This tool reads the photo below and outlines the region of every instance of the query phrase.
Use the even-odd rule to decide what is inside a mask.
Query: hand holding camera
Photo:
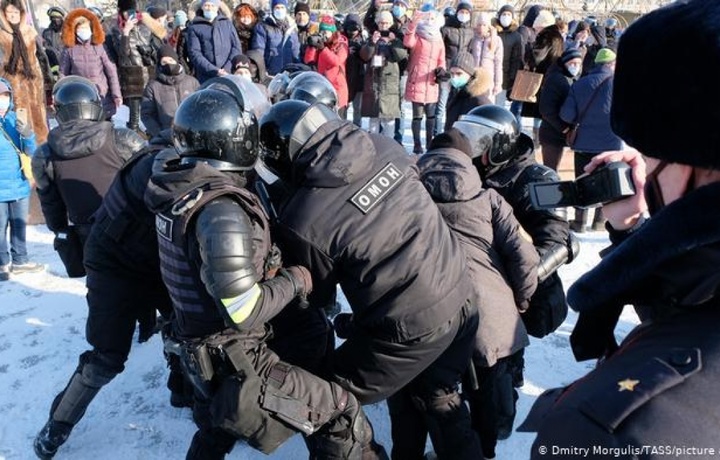
[[[310,35],[307,40],[307,42],[308,46],[316,48],[318,51],[322,50],[325,46],[325,40],[323,36],[318,34],[319,35]]]

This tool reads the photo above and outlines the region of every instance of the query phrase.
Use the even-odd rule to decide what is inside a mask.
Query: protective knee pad
[[[354,395],[348,392],[334,382],[330,385],[335,406],[335,410],[332,417],[308,442],[312,449],[310,459],[363,459],[363,450],[367,447],[372,447],[372,430],[360,405]]]

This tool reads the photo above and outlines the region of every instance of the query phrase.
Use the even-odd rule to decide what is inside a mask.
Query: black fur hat
[[[138,9],[136,0],[118,0],[118,12],[122,13],[123,12],[130,10],[136,10]]]
[[[619,43],[611,116],[613,131],[631,146],[648,156],[691,166],[720,169],[720,83],[720,1],[684,0],[654,11],[641,18],[626,30]]]

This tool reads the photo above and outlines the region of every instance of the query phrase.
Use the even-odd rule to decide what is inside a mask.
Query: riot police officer
[[[392,425],[394,458],[422,458],[427,430],[417,430],[417,425],[428,426],[435,448],[441,458],[474,459],[480,458],[479,442],[471,429],[468,413],[458,394],[456,386],[469,361],[471,344],[477,325],[477,309],[470,303],[471,290],[461,249],[418,178],[417,172],[404,150],[391,139],[366,133],[322,104],[311,105],[299,100],[277,102],[261,120],[260,132],[264,165],[276,175],[287,193],[273,200],[279,216],[277,230],[280,247],[293,249],[283,254],[286,260],[305,265],[312,271],[314,288],[309,304],[320,306],[335,303],[336,285],[340,283],[354,313],[350,326],[346,324],[347,340],[331,355],[331,378],[356,395],[364,405],[388,398]]]
[[[49,419],[34,441],[35,451],[39,458],[51,459],[69,436],[72,429],[80,420],[99,390],[123,370],[129,353],[136,322],[140,322],[140,341],[147,340],[155,327],[156,309],[168,318],[171,310],[169,297],[160,276],[157,242],[154,225],[154,216],[144,204],[143,199],[157,152],[161,150],[161,146],[147,149],[135,155],[118,173],[95,216],[95,220],[85,244],[84,262],[87,273],[87,292],[88,314],[86,327],[87,341],[94,349],[80,354],[79,363],[65,389],[56,396],[52,404]],[[188,405],[183,400],[183,381],[178,369],[172,367],[168,385],[173,393],[171,404],[178,406]]]
[[[157,212],[156,222],[162,275],[171,297],[175,316],[171,334],[166,340],[166,350],[178,356],[186,376],[193,384],[195,391],[194,415],[198,428],[187,454],[188,459],[222,459],[239,438],[268,454],[297,431],[308,435],[312,458],[360,458],[365,447],[371,447],[372,430],[355,396],[334,383],[330,383],[280,360],[266,345],[270,332],[266,323],[296,297],[306,295],[313,289],[310,274],[303,266],[293,266],[278,270],[272,257],[268,219],[256,196],[244,187],[257,158],[257,118],[267,106],[267,101],[252,83],[234,75],[209,81],[180,105],[174,119],[173,136],[180,158],[166,162],[153,176],[145,201]]]
[[[59,125],[51,130],[47,142],[39,147],[32,160],[33,171],[37,184],[37,190],[47,227],[57,235],[56,246],[71,276],[82,276],[82,247],[90,231],[92,214],[100,207],[102,199],[118,171],[129,158],[146,144],[136,133],[124,128],[115,128],[111,122],[105,121],[101,98],[95,85],[84,77],[70,76],[60,80],[53,89],[57,121]],[[66,239],[71,242],[79,240],[79,244],[62,245]]]
[[[338,99],[337,92],[328,79],[316,72],[312,71],[302,71],[294,74],[289,82],[285,91],[286,97],[293,100],[302,100],[310,104],[319,103],[323,104],[333,109],[337,108]]]
[[[537,163],[534,157],[534,147],[530,137],[522,133],[516,119],[509,110],[493,105],[475,108],[452,125],[464,134],[470,141],[473,151],[473,162],[478,170],[485,186],[497,190],[512,207],[514,214],[522,227],[531,237],[534,245],[540,256],[540,264],[538,268],[539,284],[530,301],[529,308],[521,315],[528,333],[539,338],[551,333],[563,323],[568,311],[563,286],[557,271],[560,266],[572,261],[578,250],[578,245],[571,233],[567,222],[562,213],[534,209],[530,200],[528,184],[534,182],[554,182],[560,179],[555,171]],[[500,422],[498,438],[505,439],[510,435],[515,417],[515,404],[518,393],[514,390],[506,396],[508,400],[504,407],[512,408]],[[523,386],[523,370],[524,364],[523,349],[511,357],[510,369],[514,387]]]

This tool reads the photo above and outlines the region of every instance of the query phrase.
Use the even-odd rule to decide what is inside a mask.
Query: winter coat
[[[497,24],[498,35],[502,41],[503,45],[503,63],[502,67],[503,71],[502,88],[503,89],[511,92],[517,72],[523,68],[524,64],[524,51],[523,40],[518,30],[517,23],[513,21],[508,28],[503,28],[501,25]]]
[[[600,49],[607,47],[607,40],[604,27],[598,26],[593,26],[590,30],[593,43],[585,46],[586,50],[583,57],[582,72],[582,76],[585,76],[597,66],[594,61]]]
[[[162,45],[167,33],[166,28],[148,14],[141,14],[139,21],[126,37],[122,32],[123,23],[122,17],[118,17],[118,22],[112,29],[112,40],[117,58],[117,68],[123,98],[141,98],[145,87],[149,81],[153,79],[157,60],[157,53]]]
[[[255,28],[259,20],[256,8],[248,3],[240,3],[234,10],[232,19],[239,39],[242,54],[246,54],[250,48],[250,46]],[[252,23],[248,25],[246,25],[240,22],[240,15],[239,13],[241,8],[247,8],[254,14],[254,19]]]
[[[26,22],[27,18],[26,12],[21,14],[19,30],[26,47],[33,77],[28,79],[21,73],[22,63],[19,64],[18,71],[15,75],[9,74],[5,69],[5,65],[8,61],[12,53],[12,46],[13,32],[5,17],[5,11],[0,9],[0,64],[0,78],[6,79],[13,90],[13,97],[14,107],[27,109],[28,121],[31,125],[38,143],[45,142],[49,129],[47,124],[45,87],[42,68],[37,56],[38,50],[38,36],[36,30]]]
[[[58,30],[54,30],[52,24],[49,27],[42,31],[42,44],[49,61],[51,67],[56,66],[60,64],[60,59],[64,46],[62,38],[62,27]]]
[[[579,123],[576,140],[573,149],[580,152],[597,154],[605,151],[618,150],[622,149],[622,140],[613,132],[610,121],[610,112],[612,100],[613,82],[613,71],[606,66],[598,66],[586,76],[581,78],[573,84],[568,95],[560,111],[560,118],[565,122],[572,125]],[[582,120],[579,119],[583,111]]]
[[[65,47],[61,56],[60,71],[61,75],[75,75],[86,78],[96,85],[100,94],[105,115],[109,118],[115,114],[116,108],[115,100],[122,97],[116,66],[108,57],[104,47],[105,35],[101,23],[91,11],[80,8],[71,11],[67,16],[62,29],[62,37]],[[91,25],[92,35],[90,41],[86,43],[79,43],[75,34],[75,28],[76,20],[82,17],[88,19]]]
[[[476,107],[493,103],[489,97],[492,87],[492,81],[489,74],[485,70],[478,67],[471,78],[466,85],[459,89],[452,88],[447,104],[445,130],[447,131],[461,116],[466,114],[471,110]]]
[[[331,44],[326,43],[326,45],[319,53],[317,60],[317,69],[319,73],[327,78],[335,89],[338,96],[338,108],[348,107],[348,90],[346,74],[346,61],[348,57],[348,44],[346,38],[338,32],[334,33],[335,42]]]
[[[610,351],[588,374],[565,387],[548,390],[539,397],[522,427],[522,431],[537,431],[537,437],[531,451],[536,453],[539,446],[570,445],[583,448],[597,446],[620,449],[666,446],[702,448],[716,445],[717,437],[716,422],[720,414],[716,401],[720,400],[720,337],[717,326],[720,322],[720,279],[717,268],[720,263],[720,214],[716,205],[720,199],[720,184],[713,183],[691,191],[658,212],[604,257],[599,264],[576,281],[568,292],[569,303],[579,312],[578,323],[587,321],[582,335],[572,334],[571,343],[578,359],[592,359]],[[607,348],[608,337],[614,338],[614,331],[625,303],[653,313],[648,319],[629,333],[617,350]],[[621,458],[664,459],[663,451],[649,450],[621,454]],[[695,456],[709,458],[713,456],[697,450]],[[690,450],[684,454],[679,449],[678,456],[691,459]]]
[[[233,57],[242,54],[241,47],[237,32],[229,19],[220,13],[212,22],[201,16],[196,16],[188,28],[188,53],[196,77],[200,83],[218,75],[218,71],[222,69],[232,74],[231,61]]]
[[[324,124],[304,143],[292,165],[290,188],[293,194],[280,206],[277,230],[281,248],[293,248],[292,254],[283,252],[288,264],[299,264],[310,268],[314,288],[309,299],[311,305],[334,305],[337,283],[341,286],[353,311],[353,324],[366,336],[399,345],[417,339],[454,317],[470,298],[471,292],[461,248],[419,180],[413,161],[399,144],[386,136],[371,134],[344,120],[334,120]]]
[[[526,58],[529,70],[545,75],[548,70],[560,57],[564,51],[564,42],[557,26],[553,25],[545,28],[538,34],[532,46],[526,49]],[[533,103],[523,102],[522,116],[533,118],[541,118],[541,116],[538,103]],[[540,100],[542,88],[537,96],[538,101]]]
[[[23,138],[16,129],[17,117],[14,104],[13,92],[11,92],[10,105],[4,117],[0,117],[0,123],[5,132],[12,140],[12,145],[4,135],[0,132],[0,202],[10,202],[30,197],[30,184],[21,171],[19,155],[17,149],[32,156],[35,150],[36,139],[34,134],[27,138]],[[7,80],[0,78],[0,82],[7,84],[12,89]]]
[[[352,101],[357,93],[363,91],[365,72],[365,62],[361,57],[360,53],[362,48],[366,43],[361,33],[358,33],[355,38],[351,39],[347,38],[348,42],[348,57],[346,63],[346,75],[348,90],[348,100]]]
[[[440,68],[446,69],[445,48],[440,34],[432,41],[421,37],[417,34],[417,24],[413,21],[409,21],[403,40],[403,45],[410,50],[409,59],[407,70],[408,74],[405,92],[405,99],[411,102],[426,104],[437,103],[439,96],[439,85],[436,81],[435,75],[435,69]]]
[[[566,67],[558,61],[548,70],[543,81],[538,102],[542,121],[540,126],[539,137],[541,143],[557,146],[566,146],[565,134],[562,132],[571,126],[571,125],[560,118],[560,110],[564,103],[570,91],[574,78],[567,72]]]
[[[453,60],[457,55],[459,51],[469,51],[469,47],[470,43],[474,37],[474,32],[470,22],[464,23],[459,22],[455,16],[449,18],[445,26],[440,29],[445,47],[446,59],[446,68],[449,69]]]
[[[532,206],[527,184],[534,182],[557,182],[561,180],[556,171],[535,162],[534,149],[531,138],[523,134],[520,141],[524,150],[503,167],[486,172],[480,171],[484,185],[497,191],[512,206],[516,217],[527,234],[529,234],[537,251],[541,258],[546,254],[552,253],[556,247],[569,245],[570,233],[569,225],[565,218],[548,210],[538,210]],[[528,332],[536,337],[540,337],[562,324],[567,314],[567,307],[563,286],[559,275],[555,272],[538,285],[537,289],[531,300],[529,310],[522,315]]]
[[[265,72],[270,75],[275,75],[281,72],[284,66],[291,63],[300,62],[300,46],[297,29],[293,22],[286,20],[282,22],[277,21],[271,14],[256,26],[255,33],[251,40],[250,50],[255,53],[258,64],[262,65]]]
[[[503,80],[503,55],[504,57],[503,42],[499,36],[494,34],[486,38],[474,37],[469,46],[470,51],[475,59],[475,65],[488,71],[492,79],[492,97],[501,91]]]
[[[366,62],[364,86],[362,100],[362,116],[366,117],[387,119],[399,117],[401,100],[400,89],[400,62],[407,58],[407,50],[400,39],[397,38],[390,43],[379,40],[377,44],[367,41],[360,51],[360,57]],[[376,54],[382,57],[382,67],[373,67],[373,58]]]
[[[522,41],[524,59],[523,64],[524,66],[529,67],[533,64],[532,59],[531,50],[532,46],[536,39],[537,34],[533,28],[534,22],[542,8],[540,5],[533,5],[528,10],[518,30]]]
[[[141,119],[150,137],[156,137],[162,130],[171,128],[175,112],[183,100],[198,89],[199,83],[195,78],[184,73],[174,76],[163,75],[158,69],[155,79],[149,83],[145,89],[141,106]]]
[[[308,37],[319,34],[319,25],[314,22],[309,22],[304,26],[297,25],[298,40],[300,48],[299,55],[305,64],[316,66],[317,64],[316,60],[317,56],[315,55],[309,59],[306,59],[306,55],[308,48]]]
[[[512,207],[494,190],[483,189],[482,182],[470,158],[459,150],[448,148],[431,150],[419,158],[417,165],[423,184],[437,204],[443,217],[458,238],[465,254],[468,270],[478,299],[479,323],[474,349],[475,362],[485,367],[492,366],[500,359],[511,355],[530,344],[519,312],[527,308],[529,301],[537,286],[537,270],[539,258],[531,242],[524,239],[518,222],[514,216]]]
[[[73,120],[53,128],[48,138],[48,142],[39,147],[33,158],[32,166],[37,184],[37,190],[46,224],[51,231],[57,232],[66,230],[69,223],[76,225],[88,225],[92,216],[99,207],[117,172],[130,157],[144,146],[144,141],[134,132],[125,128],[115,128],[109,121]]]

